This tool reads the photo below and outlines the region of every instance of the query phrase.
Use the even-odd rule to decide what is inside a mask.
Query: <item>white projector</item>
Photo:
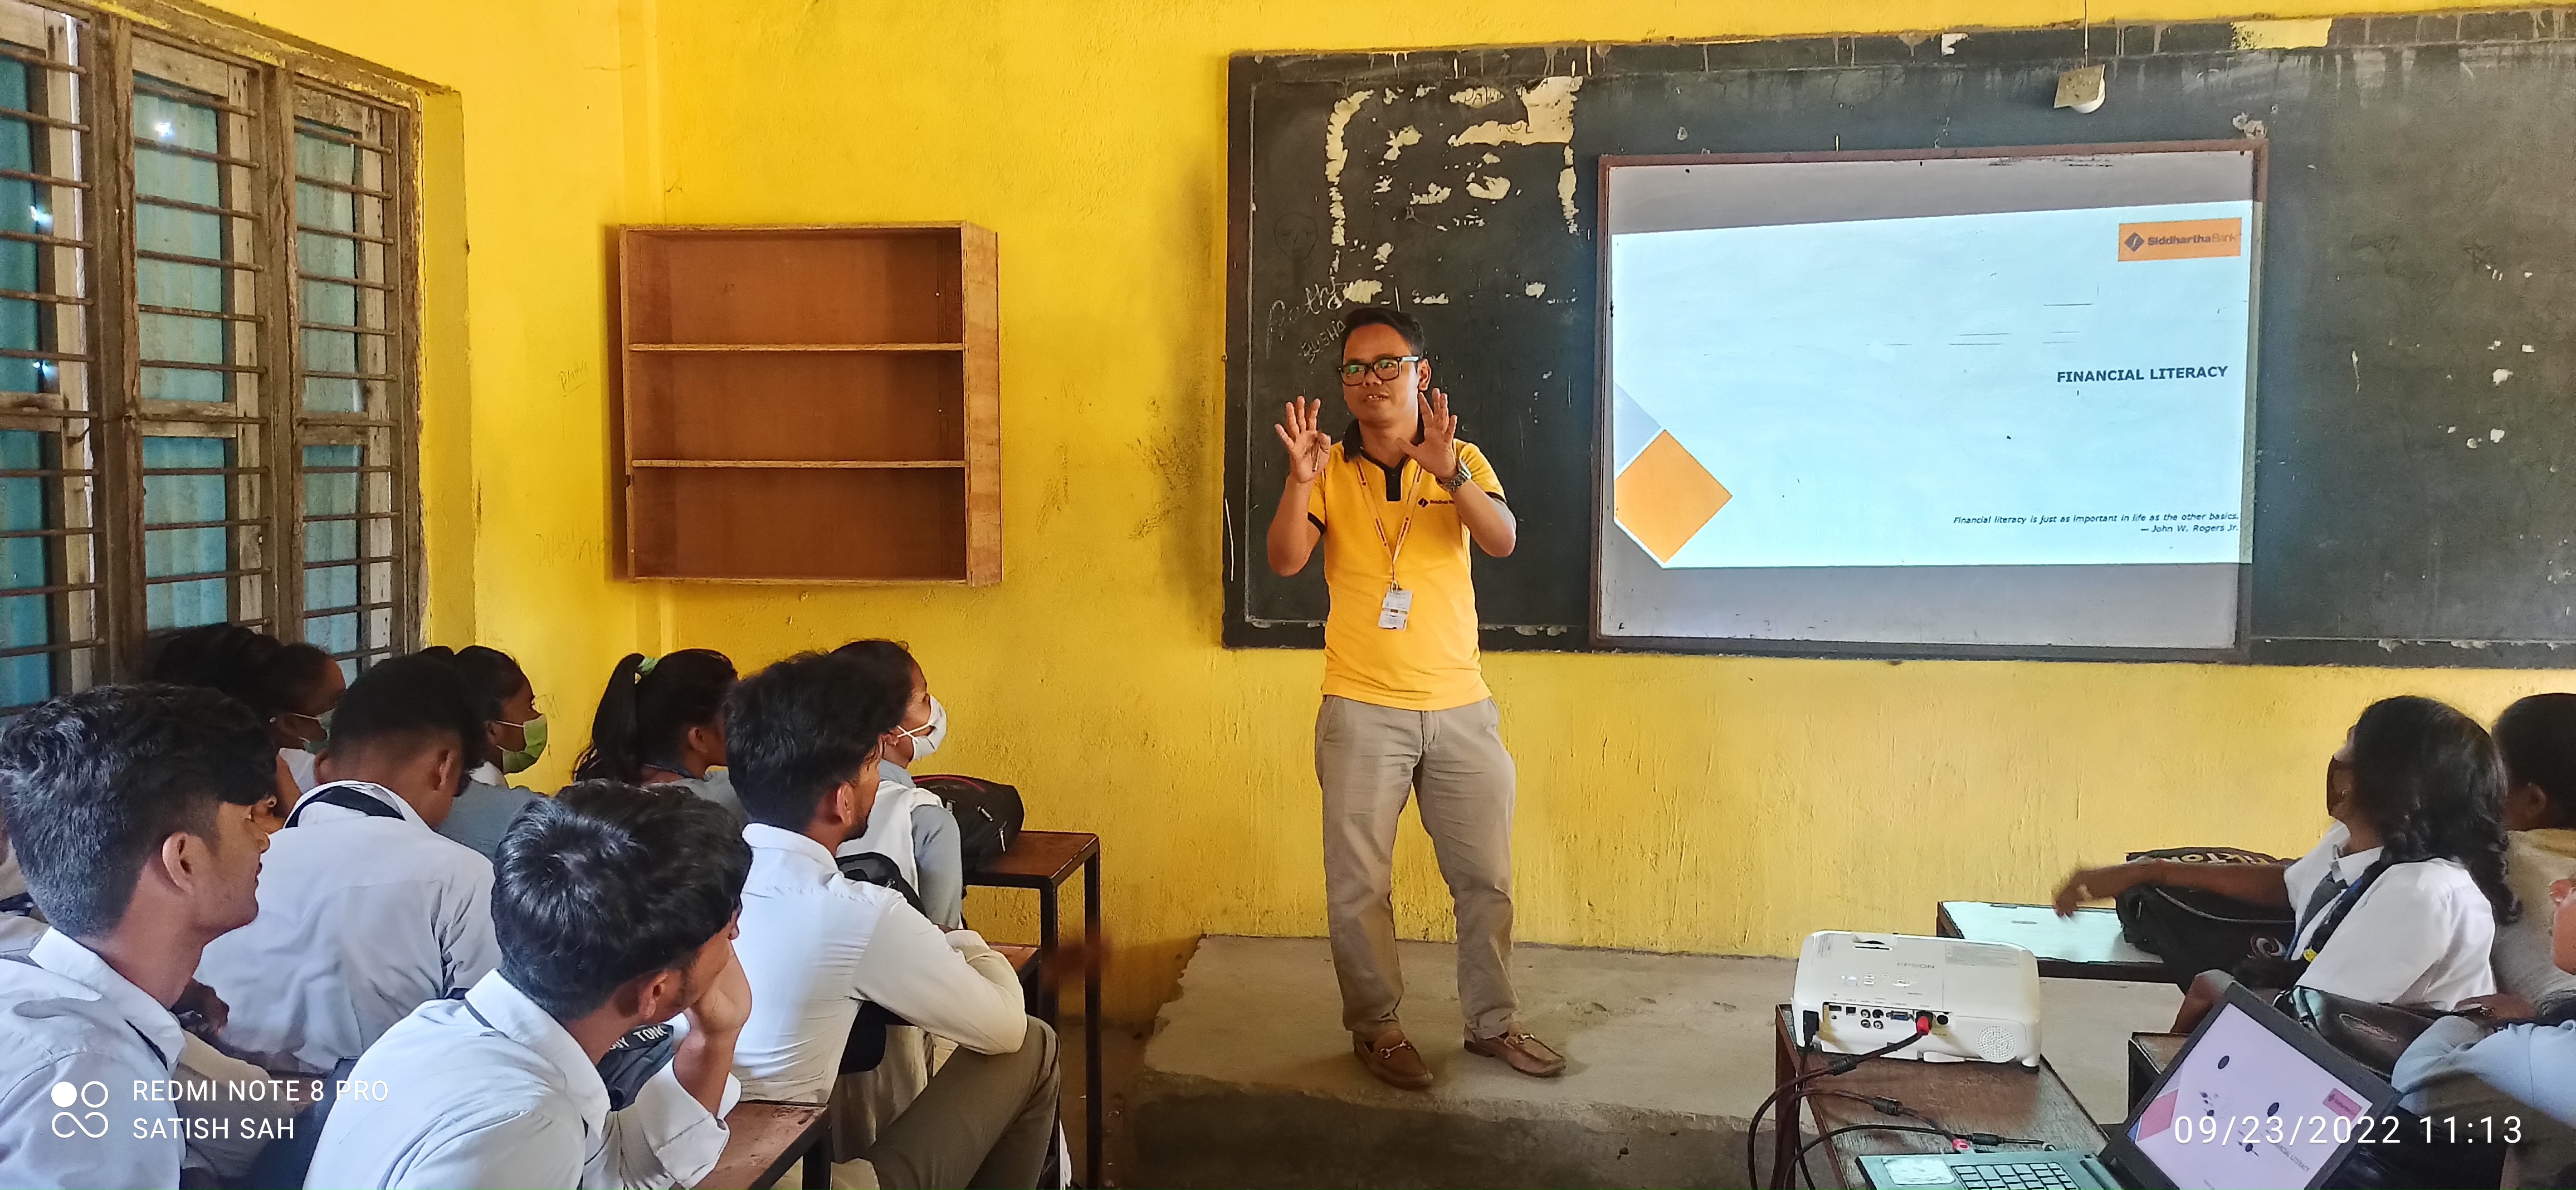
[[[2040,1059],[2040,992],[2035,955],[2020,946],[1942,938],[1829,931],[1810,934],[1802,949],[1792,1001],[1801,1044],[1812,1040],[1824,1053],[1868,1053],[1915,1033],[1917,1013],[1930,1013],[1934,1027],[1922,1039],[1887,1056],[1937,1062],[1967,1061],[2016,1062],[2035,1067]]]

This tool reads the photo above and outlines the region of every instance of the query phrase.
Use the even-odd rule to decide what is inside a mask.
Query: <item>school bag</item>
[[[2250,960],[2277,957],[2288,944],[2295,919],[2289,909],[2258,905],[2204,890],[2140,884],[2117,896],[2114,905],[2126,940],[2165,960],[2167,978],[2186,991],[2195,977],[2205,970],[2236,971]],[[2282,861],[2266,854],[2229,847],[2191,847],[2132,852],[2127,859],[2220,864],[2276,864]]]
[[[1020,835],[1026,817],[1020,792],[1013,786],[972,777],[942,774],[917,777],[916,785],[940,798],[956,819],[960,833],[960,851],[964,869],[969,873],[988,870]]]

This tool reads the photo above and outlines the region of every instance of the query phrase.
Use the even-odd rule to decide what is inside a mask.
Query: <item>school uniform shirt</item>
[[[413,808],[390,790],[364,782],[336,782],[318,788],[299,802],[297,824],[273,834],[259,874],[257,919],[209,944],[196,974],[231,1006],[224,1039],[229,1048],[273,1068],[325,1074],[341,1059],[354,1057],[419,1005],[472,985],[499,965],[489,907],[493,878],[488,859],[432,831]],[[330,790],[351,791],[371,804],[372,814],[314,801]]]
[[[614,1112],[595,1064],[562,1025],[496,971],[483,977],[463,998],[425,1003],[371,1046],[350,1073],[352,1085],[382,1086],[382,1098],[341,1097],[324,1127],[305,1184],[316,1187],[415,1187],[432,1190],[460,1187],[690,1187],[714,1168],[729,1135],[723,1121],[687,1092],[667,1065],[644,1084],[629,1107]],[[729,1076],[722,1105],[729,1113],[741,1087]]]
[[[46,930],[25,953],[0,957],[0,1187],[176,1187],[185,1150],[175,1106],[163,1097],[137,1096],[136,1086],[170,1079],[186,1034],[166,1006],[125,979],[96,954],[66,935]]]
[[[280,748],[279,755],[285,763],[300,794],[309,792],[319,784],[318,773],[318,756],[309,750],[298,748]]]
[[[1391,472],[1367,456],[1356,423],[1331,452],[1327,467],[1310,490],[1308,516],[1321,533],[1330,604],[1325,629],[1325,675],[1322,694],[1400,710],[1432,712],[1472,705],[1491,696],[1481,671],[1475,598],[1471,577],[1471,537],[1458,515],[1453,496],[1408,458]],[[1459,440],[1456,454],[1470,481],[1499,502],[1504,489],[1480,449]],[[1391,580],[1412,594],[1405,628],[1392,630],[1378,626]]]
[[[2558,1186],[2557,1173],[2576,1162],[2576,1023],[2552,1026],[2529,1023],[2507,1025],[2491,1034],[2475,1019],[2453,1016],[2437,1020],[2402,1053],[2390,1077],[2404,1108],[2465,1137],[2515,1139],[2514,1155],[2525,1178],[2505,1185]]]
[[[2492,962],[2499,990],[2519,995],[2536,1005],[2576,991],[2576,975],[2560,970],[2555,963],[2552,931],[2555,915],[2550,910],[2549,888],[2555,880],[2576,876],[2576,830],[2546,829],[2515,832],[2509,835],[2506,881],[2524,909],[2516,922],[2497,927]]]
[[[690,777],[660,783],[678,785],[704,799],[725,807],[734,817],[737,823],[746,823],[748,818],[739,798],[730,781],[729,772],[720,766],[706,769],[704,776]],[[668,771],[680,772],[685,770],[668,769]]]
[[[842,877],[829,850],[802,835],[754,822],[743,830],[754,856],[743,897],[735,950],[752,990],[753,1008],[736,1044],[735,1064],[749,1098],[825,1103],[860,1003],[874,1001],[923,1030],[984,1055],[1015,1053],[1027,1034],[1022,991],[1009,962],[969,930],[943,934],[893,890]]]
[[[2463,866],[2447,858],[2392,865],[2361,894],[2297,984],[2370,1002],[2450,1010],[2461,1000],[2496,991],[2491,955],[2496,926],[2492,906]],[[2328,880],[2347,888],[2381,857],[2379,848],[2342,855],[2350,831],[2337,822],[2314,849],[2287,868],[2285,879],[2298,922],[2291,954],[2301,953],[2326,916],[2331,900],[2317,895]]]
[[[498,765],[486,764],[470,773],[464,789],[456,796],[449,816],[436,828],[438,834],[463,845],[488,859],[496,857],[498,844],[521,808],[541,795],[525,788],[507,785]]]

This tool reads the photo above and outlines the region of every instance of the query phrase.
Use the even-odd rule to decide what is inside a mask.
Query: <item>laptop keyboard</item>
[[[1987,1190],[2056,1190],[2078,1186],[2065,1167],[2054,1162],[2031,1164],[1977,1163],[1952,1165],[1951,1171],[1961,1186]]]

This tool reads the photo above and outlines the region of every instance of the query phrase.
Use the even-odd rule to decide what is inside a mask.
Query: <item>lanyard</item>
[[[1370,500],[1373,526],[1382,545],[1388,550],[1390,573],[1390,590],[1400,589],[1396,579],[1401,550],[1409,534],[1417,506],[1416,501],[1421,480],[1427,473],[1418,468],[1413,483],[1406,490],[1404,501],[1406,511],[1396,535],[1390,539],[1384,526],[1380,500]],[[1361,473],[1364,477],[1367,464],[1361,464]],[[1404,465],[1400,462],[1397,467],[1399,476]]]

